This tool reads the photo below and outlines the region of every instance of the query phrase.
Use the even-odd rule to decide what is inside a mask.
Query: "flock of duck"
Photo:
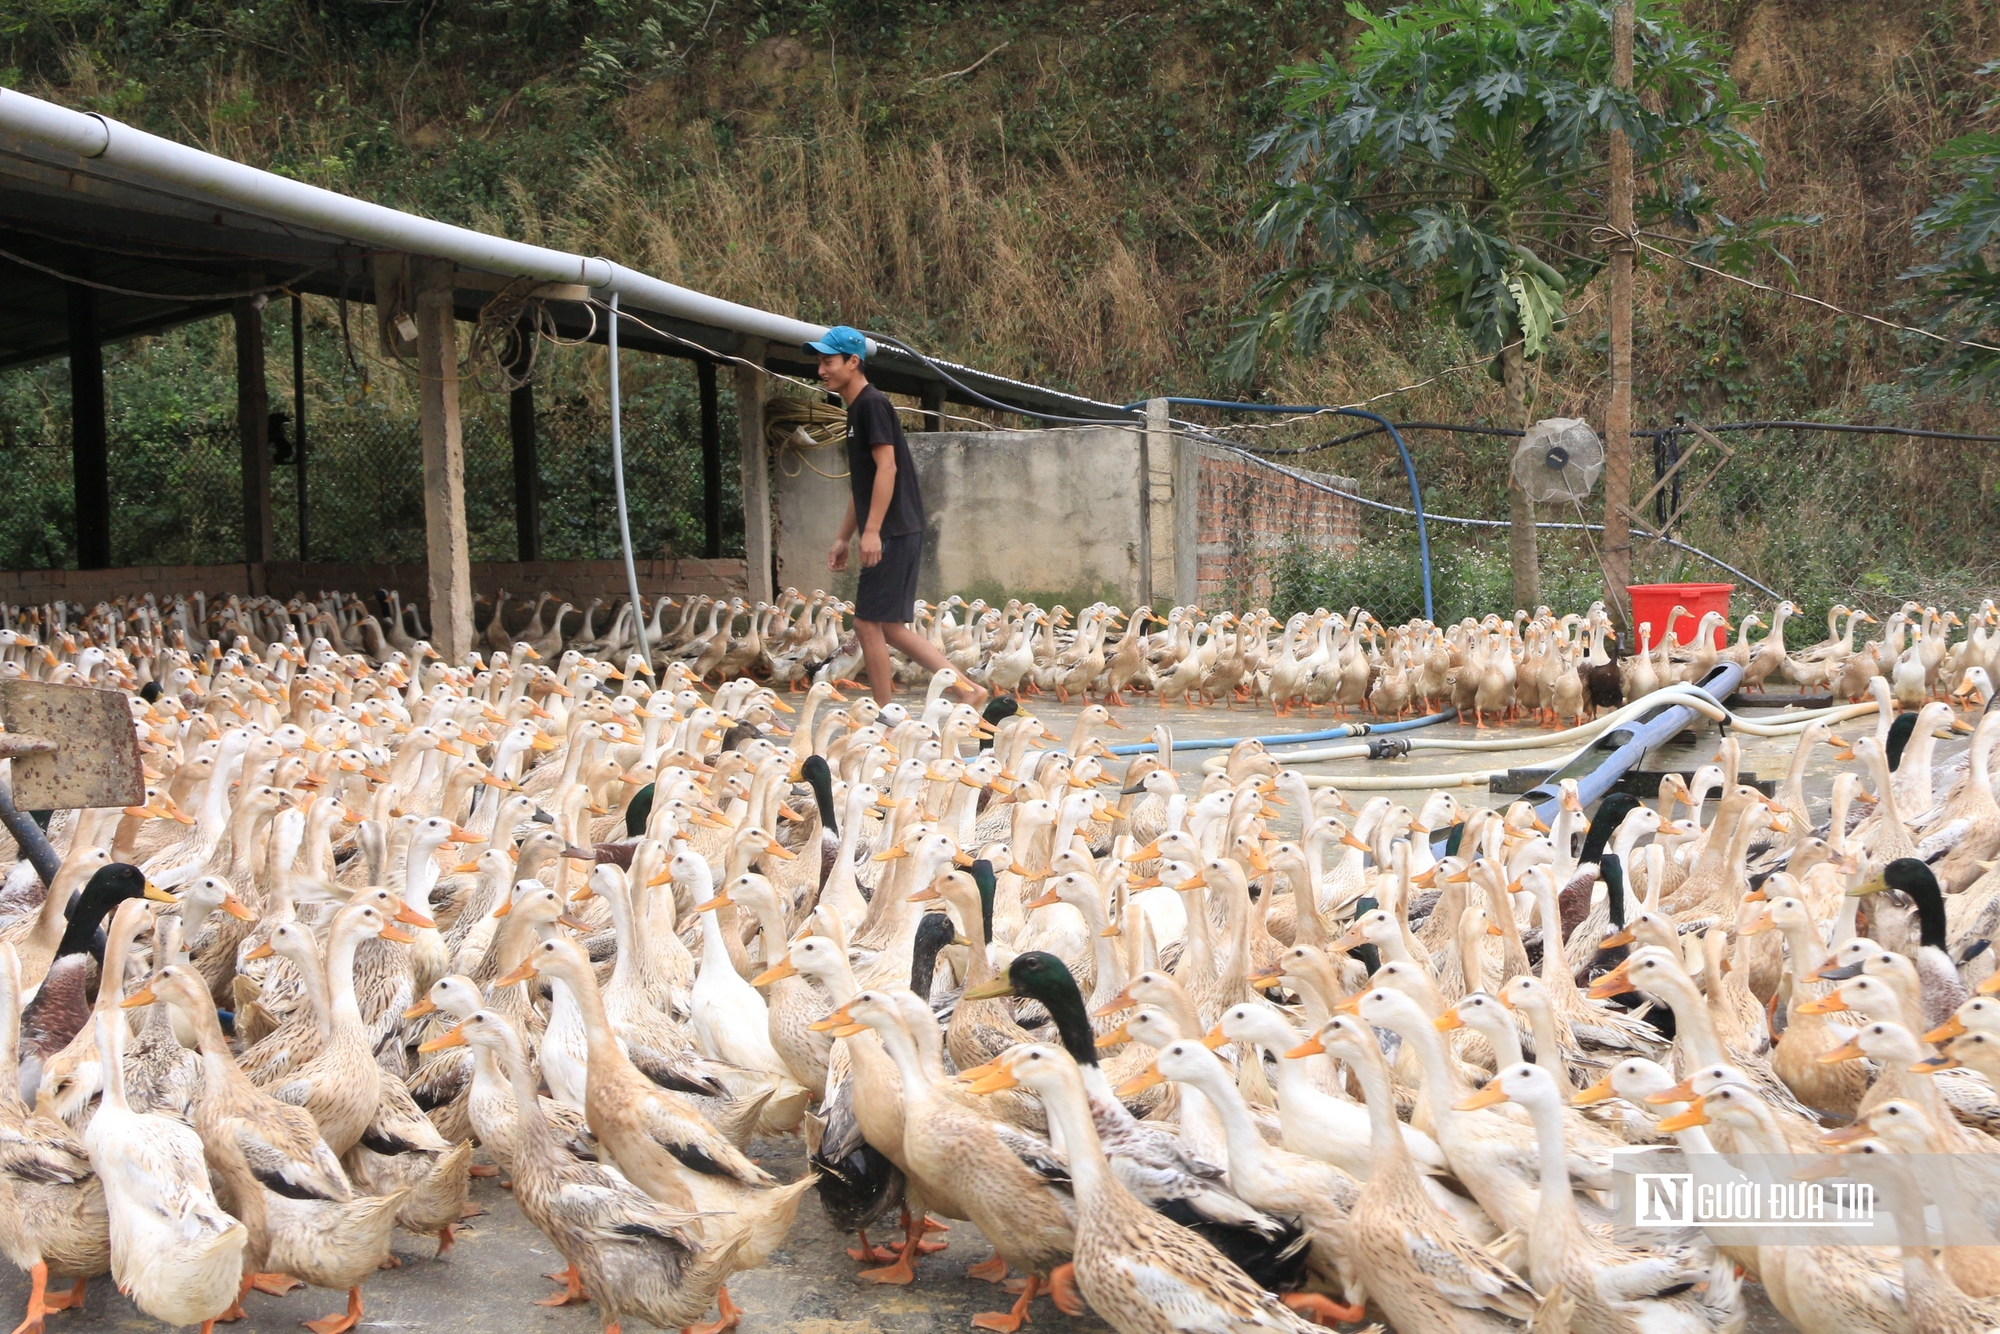
[[[1405,676],[1417,698],[1445,702],[1474,674],[1478,709],[1548,709],[1525,667],[1561,677],[1605,642],[1602,613],[1383,627],[1365,613],[1270,616],[1133,613],[1092,606],[1059,641],[1060,610],[946,601],[926,619],[953,664],[907,703],[843,698],[839,602],[818,593],[751,610],[748,646],[728,629],[738,604],[698,599],[639,653],[636,612],[539,645],[505,630],[454,664],[356,599],[101,604],[6,613],[0,673],[127,690],[148,774],[144,805],[54,813],[42,847],[0,846],[0,1177],[0,1249],[33,1279],[23,1334],[108,1274],[145,1312],[172,1326],[239,1319],[248,1290],[344,1292],[315,1334],[352,1330],[396,1228],[451,1244],[474,1176],[495,1175],[568,1264],[548,1304],[591,1302],[602,1322],[718,1332],[741,1320],[726,1285],[780,1247],[809,1191],[853,1245],[861,1280],[905,1285],[958,1219],[993,1248],[970,1272],[1017,1293],[975,1326],[1013,1334],[1039,1294],[1127,1333],[1284,1330],[1378,1317],[1397,1330],[1714,1331],[1742,1327],[1748,1278],[1801,1330],[1982,1331],[2000,1323],[2000,1246],[1638,1245],[1610,1230],[1611,1155],[1669,1142],[1691,1156],[2000,1153],[2000,977],[1987,944],[2000,928],[2000,814],[1989,766],[2000,710],[1957,721],[1950,698],[1991,695],[1992,602],[1969,619],[1906,607],[1875,650],[1853,648],[1857,611],[1816,650],[1785,651],[1782,605],[1752,664],[1877,697],[1876,727],[1848,742],[1815,721],[1775,797],[1739,780],[1738,742],[1650,804],[1615,794],[1587,813],[1571,784],[1549,823],[1528,806],[1466,810],[1450,792],[1357,807],[1246,741],[1199,781],[1175,775],[1170,730],[1128,763],[1106,749],[1107,704],[1087,703],[1062,738],[1020,703],[1020,689],[1263,699],[1354,704],[1346,664]],[[811,1170],[781,1182],[748,1156],[753,1137],[799,1135]],[[1803,776],[1819,746],[1849,760],[1822,808]],[[1484,698],[1488,668],[1515,666],[1508,700]],[[966,678],[1000,691],[982,711],[954,698]],[[1940,763],[1935,743],[1956,727],[1972,744]]]

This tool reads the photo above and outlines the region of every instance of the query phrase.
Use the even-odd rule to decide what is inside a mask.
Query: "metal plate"
[[[46,737],[59,743],[56,754],[16,756],[12,761],[14,802],[23,811],[137,805],[145,802],[144,777],[128,698],[123,692],[14,679],[0,682],[0,717],[10,733]]]

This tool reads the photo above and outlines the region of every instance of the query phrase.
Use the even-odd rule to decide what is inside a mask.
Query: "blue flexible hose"
[[[1412,458],[1397,427],[1382,415],[1355,408],[1269,404],[1177,397],[1170,397],[1163,400],[1169,404],[1251,412],[1340,415],[1372,420],[1386,430],[1399,450],[1410,489],[1419,542],[1424,601],[1424,619],[1434,620],[1431,564],[1426,521],[1420,489]],[[1146,399],[1126,406],[1128,411],[1143,409]]]
[[[1454,707],[1441,712],[1417,718],[1385,723],[1355,723],[1319,731],[1251,737],[1203,738],[1173,741],[1175,752],[1228,749],[1246,740],[1255,740],[1267,746],[1300,744],[1408,731],[1451,720],[1458,715]],[[1149,741],[1107,748],[1110,755],[1123,756],[1157,751],[1156,742]]]

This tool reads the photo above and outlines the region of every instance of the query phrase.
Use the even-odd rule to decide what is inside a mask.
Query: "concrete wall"
[[[1078,430],[913,433],[908,436],[922,488],[928,523],[918,595],[931,601],[952,593],[997,600],[1015,596],[1077,609],[1101,598],[1131,606],[1142,577],[1140,432],[1108,426]],[[844,516],[850,492],[847,478],[828,479],[785,450],[773,470],[778,585],[827,589],[851,598],[857,574],[830,575],[825,558]],[[845,470],[842,456],[820,453],[812,461],[825,471]]]

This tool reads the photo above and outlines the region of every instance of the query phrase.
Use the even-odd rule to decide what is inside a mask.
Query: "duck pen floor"
[[[918,1282],[904,1289],[863,1283],[844,1251],[853,1238],[833,1231],[814,1199],[806,1199],[786,1245],[757,1270],[738,1275],[729,1292],[744,1312],[742,1334],[965,1334],[975,1313],[1004,1309],[1012,1299],[992,1285],[965,1277],[966,1266],[988,1259],[992,1250],[968,1223],[953,1227],[948,1250],[918,1260]],[[533,1304],[557,1289],[541,1275],[562,1269],[563,1261],[492,1178],[473,1182],[473,1201],[486,1211],[461,1225],[456,1247],[438,1260],[431,1239],[399,1234],[394,1245],[403,1267],[374,1275],[364,1288],[366,1307],[360,1329],[521,1331],[590,1334],[601,1326],[591,1307],[546,1308]],[[1486,753],[1426,752],[1391,760],[1343,760],[1301,766],[1304,772],[1329,776],[1407,774],[1411,786],[1397,800],[1419,799],[1428,790],[1424,775],[1547,762],[1557,751],[1530,748],[1540,733],[1530,726],[1499,726],[1476,735],[1493,739],[1520,737],[1521,749]],[[1169,721],[1178,740],[1319,730],[1335,725],[1331,718],[1275,718],[1267,711],[1243,706],[1164,709],[1147,701],[1116,711],[1127,732],[1108,734],[1110,744],[1144,740],[1156,722]],[[103,1278],[92,1282],[84,1309],[49,1316],[48,1334],[97,1334],[101,1331],[154,1331],[162,1329]],[[241,1334],[276,1334],[342,1308],[341,1294],[297,1289],[283,1299],[252,1291],[245,1300],[246,1319],[228,1328]],[[1647,757],[1648,769],[1691,770],[1715,755],[1716,729],[1707,724]],[[1743,736],[1745,776],[1783,780],[1795,742]],[[805,1169],[803,1146],[796,1140],[759,1142],[754,1156],[782,1179],[795,1179]],[[1034,1325],[1103,1334],[1109,1327],[1093,1316],[1070,1320],[1039,1299],[1031,1315]],[[1750,1285],[1750,1334],[1783,1334],[1793,1328]],[[1065,740],[1081,705],[1032,698],[1027,706]],[[23,1309],[29,1293],[25,1274],[0,1265],[0,1315]],[[1808,796],[1824,799],[1835,768],[1830,753],[1808,766]],[[1180,751],[1175,769],[1199,782],[1201,761],[1223,751]],[[1505,805],[1512,797],[1475,788],[1453,789],[1466,804]],[[1471,738],[1475,729],[1446,722],[1419,734]],[[1296,813],[1283,812],[1279,830],[1295,833]],[[1963,746],[1940,741],[1938,760]]]
[[[917,1260],[917,1282],[906,1288],[860,1282],[845,1250],[854,1238],[835,1232],[809,1195],[784,1246],[760,1268],[737,1276],[729,1285],[731,1298],[745,1311],[740,1334],[970,1334],[973,1315],[1005,1308],[1013,1299],[994,1285],[964,1277],[965,1266],[990,1258],[991,1249],[969,1224],[954,1225],[947,1250]],[[561,1270],[564,1262],[491,1177],[475,1180],[472,1198],[485,1212],[461,1224],[456,1246],[444,1259],[433,1258],[433,1240],[399,1233],[394,1246],[402,1268],[375,1274],[364,1287],[365,1311],[358,1329],[596,1334],[602,1323],[590,1305],[546,1309],[533,1303],[559,1289],[541,1275]],[[48,1316],[47,1334],[151,1333],[165,1328],[118,1294],[108,1278],[92,1281],[84,1309]],[[342,1294],[300,1289],[281,1299],[253,1290],[244,1301],[247,1319],[225,1327],[233,1334],[287,1334],[304,1321],[341,1310]],[[795,1179],[805,1167],[803,1148],[792,1140],[757,1143],[753,1157],[782,1179]],[[1030,1316],[1033,1326],[1082,1334],[1109,1334],[1109,1327],[1092,1315],[1071,1320],[1039,1297]],[[1792,1329],[1752,1287],[1747,1334],[1788,1334]],[[28,1293],[25,1276],[7,1265],[0,1274],[0,1314],[23,1309]]]

